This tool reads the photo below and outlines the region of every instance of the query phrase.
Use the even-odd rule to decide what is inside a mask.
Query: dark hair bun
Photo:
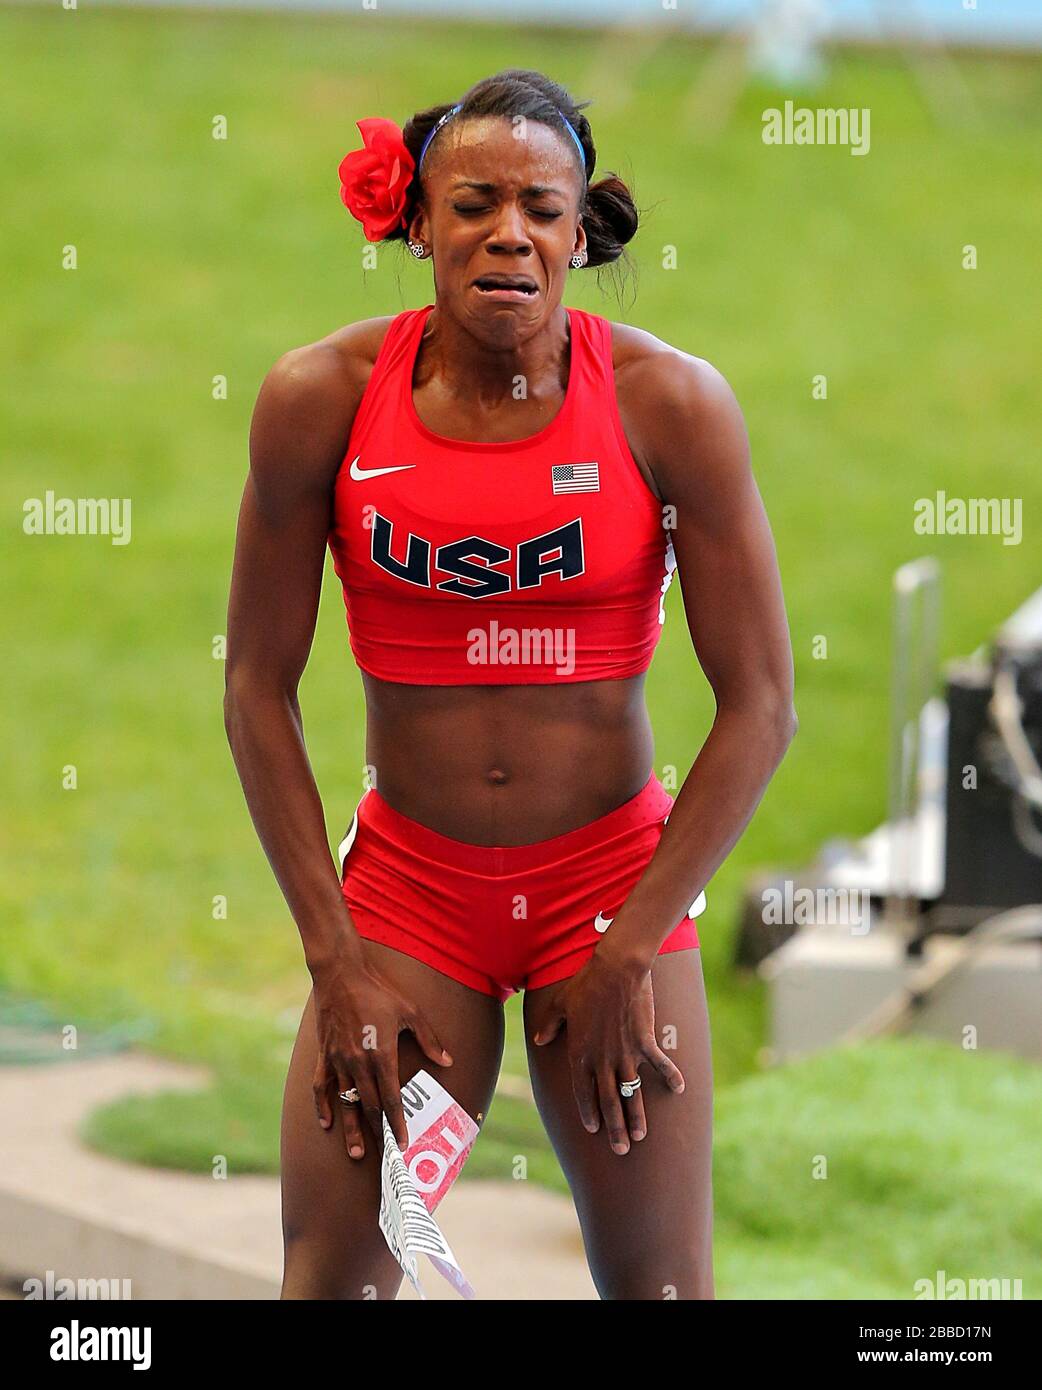
[[[638,213],[628,186],[617,174],[609,173],[606,177],[589,186],[584,217],[590,266],[596,266],[614,262],[622,255],[624,246],[635,236],[638,226]]]

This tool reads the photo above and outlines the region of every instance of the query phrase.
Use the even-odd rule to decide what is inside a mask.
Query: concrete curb
[[[225,1180],[125,1163],[85,1148],[76,1135],[84,1116],[97,1105],[126,1094],[205,1086],[207,1073],[136,1052],[48,1065],[0,1067],[0,1107],[5,1135],[4,1163],[0,1175],[0,1276],[21,1282],[28,1277],[107,1281],[117,1297],[128,1279],[132,1299],[278,1299],[281,1282],[282,1244],[278,1178],[250,1175]],[[585,1262],[572,1202],[527,1183],[462,1181],[439,1208],[439,1222],[480,1299],[568,1300],[597,1298]],[[423,1288],[431,1300],[458,1297],[424,1261]],[[407,1288],[402,1299],[417,1297]]]

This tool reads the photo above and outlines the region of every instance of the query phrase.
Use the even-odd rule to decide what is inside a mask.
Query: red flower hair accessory
[[[405,227],[404,208],[416,165],[405,144],[400,127],[391,120],[383,118],[366,118],[356,123],[365,147],[349,153],[339,165],[341,200],[352,215],[361,222],[367,239],[371,242],[379,241],[400,226]]]

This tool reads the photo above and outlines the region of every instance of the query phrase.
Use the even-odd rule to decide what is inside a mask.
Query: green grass
[[[939,1268],[955,1278],[1020,1279],[1024,1299],[1038,1298],[1042,1289],[1042,1187],[1037,1164],[1042,1131],[1042,1073],[1036,1065],[996,1052],[971,1052],[917,1037],[834,1050],[744,1080],[719,1092],[714,1125],[714,1206],[718,1296],[763,1299],[912,1299],[917,1279],[933,1281]],[[280,1095],[265,1077],[243,1078],[203,1097],[175,1092],[114,1103],[93,1112],[84,1137],[123,1157],[211,1172],[214,1153],[234,1149],[236,1171],[266,1170],[269,1160],[256,1117],[277,1131]],[[468,1177],[516,1178],[522,1160],[527,1178],[567,1193],[567,1185],[546,1145],[533,1107],[499,1096],[465,1170]]]
[[[708,50],[682,39],[634,51],[627,84],[604,79],[598,37],[590,34],[348,18],[106,12],[0,11],[9,75],[0,93],[5,155],[4,555],[9,698],[1,705],[10,802],[18,809],[2,835],[0,986],[46,1000],[82,1028],[135,1019],[150,1028],[155,1050],[213,1065],[215,1093],[162,1106],[139,1104],[122,1129],[110,1112],[94,1131],[106,1144],[150,1161],[197,1166],[214,1151],[236,1166],[275,1170],[278,1107],[293,1032],[309,985],[292,922],[251,827],[224,738],[220,707],[224,667],[211,656],[222,631],[248,424],[260,377],[289,346],[316,339],[341,323],[418,304],[431,298],[430,269],[382,251],[377,269],[362,271],[361,233],[337,200],[336,164],[358,141],[354,120],[376,112],[403,121],[412,109],[456,95],[479,76],[515,64],[541,68],[590,97],[601,171],[619,169],[648,213],[635,245],[632,293],[621,306],[589,276],[572,276],[567,302],[636,324],[709,359],[725,373],[743,402],[756,469],[776,535],[793,635],[801,731],[741,843],[710,886],[701,928],[719,1089],[726,1108],[736,1082],[772,1096],[783,1121],[791,1074],[752,1079],[764,1036],[762,989],[729,967],[742,881],[758,866],[805,862],[825,837],[865,833],[885,815],[890,573],[902,560],[935,553],[945,573],[944,657],[967,653],[1038,584],[1037,362],[1040,360],[1042,132],[1039,61],[960,57],[969,118],[950,128],[935,121],[909,66],[887,54],[840,54],[814,105],[871,105],[873,150],[766,148],[760,139],[760,110],[797,94],[749,88],[716,135],[690,116],[689,95]],[[333,837],[345,826],[362,789],[363,704],[330,568],[314,650],[301,690],[309,747]],[[687,771],[712,722],[712,700],[688,641],[678,592],[649,681],[658,767]],[[996,538],[916,537],[912,504],[942,487],[952,495],[1014,496],[1024,499],[1025,543],[1006,548]],[[24,537],[21,504],[51,488],[59,495],[131,496],[133,543],[119,548],[98,537]],[[556,1167],[528,1109],[500,1098],[468,1172],[500,1172],[519,1149],[533,1153],[530,1171],[555,1182]],[[726,1183],[723,1227],[737,1279],[761,1269],[749,1231],[730,1214]],[[733,1207],[738,1212],[745,1142],[768,1162],[777,1136],[752,1110],[735,1154]],[[873,1143],[833,1200],[891,1174]],[[517,1002],[511,1005],[507,1071],[524,1074]],[[793,1254],[792,1278],[813,1284],[815,1265]],[[813,401],[810,379],[826,373],[828,401]],[[961,269],[961,247],[974,242],[979,270]],[[228,118],[229,139],[211,139],[211,119]],[[61,270],[62,247],[75,245],[78,269]],[[909,1047],[906,1074],[918,1077],[923,1052]],[[941,1192],[946,1175],[923,1175],[923,1191]],[[230,395],[210,396],[214,375],[226,375]],[[74,765],[77,789],[62,790],[62,769]],[[768,1188],[763,1219],[782,1220]],[[213,919],[213,898],[227,898],[227,919]],[[812,657],[815,638],[827,637],[827,660]],[[675,247],[678,268],[666,270],[663,249]]]
[[[718,1098],[714,1153],[715,1237],[720,1295],[753,1298],[914,1298],[916,1280],[934,1280],[939,1269],[954,1277],[1021,1279],[1023,1299],[1038,1298],[1042,1285],[1042,1190],[1037,1159],[1042,1131],[1042,1077],[1037,1066],[1001,1053],[967,1052],[931,1040],[880,1041],[857,1049],[837,1049],[726,1089]]]

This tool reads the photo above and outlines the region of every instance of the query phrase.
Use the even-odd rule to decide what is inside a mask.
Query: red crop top
[[[506,442],[459,441],[436,434],[420,421],[412,399],[412,375],[429,306],[400,313],[388,328],[353,424],[348,449],[337,477],[329,547],[343,588],[352,653],[361,669],[387,681],[423,685],[551,683],[625,678],[648,669],[664,620],[664,597],[676,567],[661,505],[646,484],[628,448],[617,406],[608,320],[570,307],[570,369],[565,401],[553,420],[529,438]]]

